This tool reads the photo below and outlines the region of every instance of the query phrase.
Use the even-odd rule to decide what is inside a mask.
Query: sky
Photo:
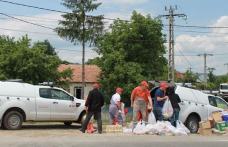
[[[92,15],[103,14],[109,18],[114,18],[129,19],[133,10],[135,10],[145,15],[149,14],[153,17],[156,17],[162,14],[168,14],[165,10],[165,6],[169,7],[171,5],[177,7],[176,13],[183,13],[187,15],[187,21],[186,19],[175,17],[175,25],[187,25],[228,27],[228,0],[97,0],[103,4]],[[228,62],[228,29],[211,29],[183,28],[175,27],[175,64],[177,71],[184,72],[191,67],[193,72],[202,73],[203,71],[203,57],[197,56],[199,54],[210,53],[215,55],[207,58],[207,65],[211,68],[215,68],[215,74],[220,75],[227,73],[228,69],[224,64]],[[81,63],[82,50],[80,45],[75,45],[61,38],[54,32],[52,30],[43,28],[8,18],[5,16],[0,15],[0,35],[8,35],[17,38],[21,37],[23,35],[28,34],[29,36],[34,42],[48,39],[55,48],[61,59],[76,63]],[[8,4],[0,2],[0,12],[38,24],[41,24],[49,27],[54,28],[58,25],[58,20],[61,20],[61,13],[52,12]],[[65,11],[69,11],[61,4],[63,0],[9,0],[9,1],[58,10]],[[87,46],[86,51],[86,60],[99,56]],[[164,17],[162,20],[163,24],[168,24],[167,20]],[[163,33],[168,34],[168,28],[164,27]],[[109,20],[107,23],[111,23]]]

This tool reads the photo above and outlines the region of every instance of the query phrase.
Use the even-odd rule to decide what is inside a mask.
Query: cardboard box
[[[205,136],[211,136],[212,134],[212,129],[205,129],[199,128],[199,134]]]
[[[200,128],[203,129],[211,129],[212,126],[211,125],[210,121],[201,121],[199,124]]]
[[[103,132],[106,133],[122,133],[123,131],[123,127],[120,125],[105,125],[107,126],[103,126]]]
[[[223,122],[218,122],[215,124],[215,128],[220,131],[225,131],[226,125],[225,121],[221,121]]]
[[[226,126],[228,129],[228,121],[225,121]]]
[[[209,116],[211,117],[208,117],[208,121],[210,121],[211,127],[212,129],[215,125],[215,123],[213,117]]]
[[[217,123],[218,122],[224,121],[222,119],[222,114],[219,112],[213,112],[212,115],[213,120]]]
[[[212,130],[213,134],[220,135],[226,134],[226,131],[220,131],[214,128]]]

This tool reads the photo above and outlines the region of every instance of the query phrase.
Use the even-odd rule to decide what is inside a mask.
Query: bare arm
[[[131,107],[133,107],[134,96],[134,92],[132,92],[131,97]]]
[[[153,111],[153,104],[152,99],[149,95],[148,99],[149,101],[149,105]]]
[[[157,97],[157,101],[162,101],[168,99],[168,96],[164,96],[166,97]]]

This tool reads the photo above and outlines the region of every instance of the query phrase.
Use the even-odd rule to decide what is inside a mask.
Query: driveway
[[[183,136],[163,136],[143,135],[137,136],[139,135],[119,134],[91,134],[93,135],[87,134],[82,134],[79,130],[80,126],[76,125],[69,127],[65,127],[63,124],[60,123],[56,124],[46,124],[24,125],[23,130],[12,131],[0,130],[0,146],[3,147],[123,147],[153,147],[151,146],[160,147],[191,147],[195,146],[208,147],[226,147],[228,143],[228,135],[216,136],[208,136],[206,137],[197,135]]]

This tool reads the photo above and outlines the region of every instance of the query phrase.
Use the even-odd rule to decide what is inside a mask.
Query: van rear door
[[[182,121],[186,121],[186,117],[188,117],[188,115],[192,113],[196,113],[199,114],[202,120],[207,118],[208,116],[208,109],[207,98],[206,94],[203,93],[197,90],[196,90],[189,88],[178,86],[177,85],[176,92],[179,96],[180,97],[182,102],[180,104],[181,109],[180,114],[180,118]]]

